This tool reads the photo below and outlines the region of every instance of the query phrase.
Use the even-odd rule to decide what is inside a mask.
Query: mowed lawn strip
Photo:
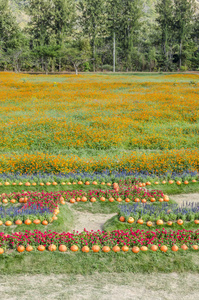
[[[84,253],[80,252],[76,253],[69,251],[65,253],[43,251],[45,252],[39,252],[39,251],[27,253],[26,252],[20,253],[14,252],[0,256],[0,269],[1,275],[30,274],[56,274],[80,274],[85,275],[92,274],[96,271],[100,273],[110,273],[114,272],[119,273],[148,273],[159,272],[168,273],[175,272],[179,273],[186,272],[199,272],[199,257],[198,252],[194,252],[194,250],[189,250],[185,251],[180,249],[177,253],[172,252],[171,250],[166,253],[159,252],[154,252],[150,250],[146,252],[140,252],[135,254],[130,251],[127,253],[116,253],[112,252],[106,253],[101,252],[99,253]]]

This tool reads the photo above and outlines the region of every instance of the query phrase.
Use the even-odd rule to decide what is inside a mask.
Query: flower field
[[[103,74],[71,76],[73,75],[48,76],[0,73],[0,135],[0,229],[0,270],[2,259],[9,257],[24,257],[42,252],[44,257],[48,254],[55,255],[76,255],[80,268],[84,269],[84,252],[91,261],[97,256],[107,258],[107,265],[111,265],[112,254],[116,261],[125,258],[127,263],[130,254],[141,262],[140,256],[149,255],[149,260],[156,255],[164,258],[168,255],[195,255],[199,247],[199,203],[191,203],[191,197],[187,203],[179,205],[171,199],[174,194],[199,192],[199,128],[198,75],[185,74],[140,76],[112,75]],[[107,214],[106,222],[97,230],[74,230],[75,224],[79,222],[77,216],[82,214],[92,214],[92,222],[96,222],[100,214]],[[109,214],[115,215],[108,218]]]
[[[135,172],[146,171],[150,173],[157,173],[191,171],[198,171],[199,159],[198,141],[199,143],[198,112],[198,75],[169,75],[149,76],[145,78],[137,76],[126,76],[88,75],[76,77],[68,75],[51,78],[31,75],[17,75],[1,73],[0,78],[1,84],[0,117],[0,173],[26,173],[30,174],[40,172],[52,173],[85,172],[101,172],[105,170]]]

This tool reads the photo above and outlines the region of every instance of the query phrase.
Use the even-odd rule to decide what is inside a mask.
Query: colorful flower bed
[[[157,190],[148,191],[143,188],[130,185],[131,186],[124,186],[113,189],[107,190],[98,189],[86,191],[80,190],[65,191],[51,192],[32,192],[12,193],[8,194],[4,193],[0,196],[0,200],[4,203],[17,201],[18,202],[23,202],[23,199],[31,199],[31,202],[36,202],[49,207],[55,209],[58,203],[65,200],[72,203],[83,201],[82,202],[92,201],[91,202],[101,201],[103,202],[107,201],[112,202],[116,201],[121,202],[125,200],[127,202],[133,201],[136,202],[140,202],[140,201],[144,203],[148,201],[153,202],[159,201],[161,202],[165,201],[168,202],[169,200],[168,196]]]
[[[42,192],[23,191],[25,192],[11,193],[8,194],[4,193],[0,195],[0,201],[5,204],[9,202],[13,203],[13,204],[17,202],[22,203],[27,203],[27,207],[29,205],[36,204],[40,206],[41,207],[46,207],[52,211],[55,210],[62,201],[62,199],[60,199],[61,195],[61,192],[51,192],[47,193],[43,191],[44,192]]]
[[[199,203],[191,203],[185,204],[179,208],[177,204],[169,205],[166,203],[164,203],[160,206],[154,206],[146,204],[142,205],[138,204],[130,205],[119,205],[119,220],[122,222],[134,223],[135,222],[141,225],[145,224],[150,227],[154,225],[158,225],[163,226],[165,221],[171,227],[175,221],[180,227],[185,222],[193,222],[197,225],[199,225]]]
[[[190,230],[177,230],[179,231],[165,230],[164,228],[160,230],[148,231],[141,230],[133,231],[132,229],[128,230],[118,230],[110,232],[96,231],[98,232],[91,232],[85,231],[81,233],[70,233],[66,232],[60,233],[50,231],[46,231],[43,233],[37,230],[33,232],[27,231],[24,233],[16,233],[8,234],[0,233],[0,245],[1,249],[13,249],[22,252],[28,247],[30,246],[32,250],[36,249],[43,251],[48,248],[51,252],[63,248],[64,252],[68,249],[75,252],[80,249],[84,252],[89,252],[89,250],[94,249],[93,246],[97,246],[98,251],[92,251],[97,253],[101,250],[108,253],[111,249],[115,252],[119,252],[121,248],[125,253],[130,249],[136,253],[140,250],[145,251],[155,245],[157,250],[159,249],[163,252],[170,250],[177,251],[180,247],[184,250],[191,249],[198,250],[199,238],[199,230],[194,231]]]
[[[14,224],[16,225],[20,225],[23,223],[27,225],[29,225],[33,222],[35,224],[39,224],[42,222],[43,225],[47,225],[49,222],[53,221],[53,217],[54,211],[51,209],[40,204],[40,203],[35,204],[35,202],[28,202],[28,203],[18,207],[4,207],[0,206],[0,225],[6,224],[4,225],[9,226],[10,226]],[[43,222],[46,221],[48,222]]]
[[[0,195],[0,202],[5,206],[0,206],[0,225],[6,224],[4,225],[9,226],[14,225],[20,225],[24,222],[26,225],[30,225],[33,221],[34,224],[41,224],[46,225],[50,222],[57,219],[56,215],[59,211],[59,204],[65,204],[64,200],[59,193],[32,192],[25,192],[21,193],[14,193],[6,194],[4,193]],[[18,206],[14,207],[9,205],[18,205],[20,203],[24,203],[20,207]]]
[[[199,172],[199,151],[196,147],[196,149],[167,150],[159,152],[141,152],[131,151],[121,154],[119,158],[118,155],[109,155],[86,158],[79,157],[75,155],[66,156],[64,155],[53,155],[41,153],[35,154],[26,154],[22,155],[16,154],[11,156],[7,155],[0,155],[0,174],[5,172],[9,173],[32,174],[39,172],[46,173],[50,172],[54,174],[75,172],[102,172],[106,170],[110,172],[115,171],[123,171],[136,173],[144,171],[150,174],[156,174],[161,176],[167,172],[177,172],[179,173],[184,171],[195,172]]]
[[[99,201],[99,200],[103,202],[106,201],[112,202],[116,201],[121,202],[125,200],[127,202],[133,201],[134,202],[140,202],[140,201],[144,203],[148,201],[154,202],[157,201],[169,201],[169,199],[160,191],[156,190],[150,191],[150,192],[145,189],[134,186],[132,187],[123,187],[118,190],[101,190],[103,189],[86,191],[81,190],[79,191],[75,190],[66,192],[63,192],[63,197],[67,199],[66,200],[71,202],[80,201],[86,202],[87,200],[92,202]],[[72,201],[70,200],[73,199]]]
[[[199,182],[199,176],[197,172],[193,172],[185,171],[180,173],[172,172],[167,172],[159,177],[155,174],[148,174],[150,173],[145,171],[137,172],[136,173],[123,171],[119,172],[115,171],[111,172],[107,171],[102,172],[95,172],[91,173],[87,172],[79,173],[66,173],[68,174],[61,173],[57,174],[43,173],[38,172],[37,174],[26,174],[8,173],[4,173],[0,174],[0,186],[13,185],[34,186],[36,183],[36,186],[42,184],[47,185],[50,183],[51,186],[55,182],[59,185],[71,184],[81,182],[84,184],[89,181],[91,185],[95,181],[99,186],[103,182],[107,184],[116,182],[119,184],[126,181],[130,181],[134,184],[140,182],[145,183],[149,180],[152,184],[156,182],[160,184],[168,184],[171,179],[175,185],[176,181],[181,181],[182,185],[186,181],[190,182],[194,181],[195,182]]]

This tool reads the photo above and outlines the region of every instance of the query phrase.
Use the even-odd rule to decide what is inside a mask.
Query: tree
[[[78,75],[78,70],[79,66],[91,60],[92,60],[91,55],[91,50],[90,45],[88,41],[84,39],[80,39],[82,40],[75,40],[67,44],[66,46],[61,52],[62,57],[65,57],[68,62],[74,67],[76,75]]]
[[[121,22],[122,14],[121,16],[122,10],[122,2],[119,0],[110,0],[108,1],[107,2],[107,21],[109,33],[112,37],[113,41],[113,72],[115,72],[116,60],[116,41],[118,37],[119,34],[118,33]]]
[[[0,50],[1,62],[4,67],[5,70],[7,66],[7,65],[11,65],[15,71],[16,73],[19,69],[20,61],[27,45],[27,39],[20,29],[16,21],[16,19],[10,10],[8,5],[8,1],[6,0],[0,0]]]
[[[50,44],[51,38],[52,40],[53,31],[53,27],[54,23],[53,16],[54,5],[53,1],[43,0],[30,0],[28,11],[30,16],[30,20],[28,24],[28,31],[29,33],[31,38],[32,46],[42,46]]]
[[[195,47],[194,51],[193,51],[191,60],[193,69],[199,70],[199,12],[195,17],[194,19],[192,35],[191,35],[193,43],[194,43]]]
[[[45,73],[48,74],[48,67],[50,58],[53,59],[51,58],[57,57],[60,49],[60,46],[58,45],[46,45],[42,46],[38,46],[34,48],[33,53],[34,56],[37,57],[41,58],[42,57],[44,61],[44,65]]]
[[[54,10],[53,14],[54,20],[54,31],[56,43],[61,48],[68,37],[72,35],[75,24],[76,19],[76,15],[75,4],[74,0],[53,0],[54,4]],[[59,71],[61,71],[61,57],[57,57],[59,58]]]
[[[93,55],[93,70],[95,73],[96,67],[96,54],[97,38],[102,37],[105,31],[106,27],[106,22],[107,16],[106,11],[105,0],[79,0],[78,8],[79,12],[79,24],[81,27],[84,35],[89,37],[91,44]]]
[[[149,51],[148,57],[149,61],[150,72],[152,71],[152,67],[153,69],[156,65],[157,60],[156,57],[156,48],[154,47],[152,47]]]
[[[141,6],[142,2],[138,0],[123,0],[122,3],[122,9],[121,13],[122,17],[120,20],[120,31],[121,47],[123,51],[123,58],[125,62],[126,68],[127,71],[132,68],[132,63],[134,48],[138,34],[138,32],[140,24],[140,20],[142,12],[142,8]]]
[[[30,0],[29,11],[31,19],[28,25],[28,31],[30,35],[31,39],[31,47],[35,55],[34,56],[41,59],[42,69],[45,69],[46,74],[48,71],[48,67],[49,61],[59,56],[60,51],[59,53],[58,49],[60,49],[66,38],[67,34],[70,35],[74,24],[75,16],[75,5],[74,0]],[[59,59],[59,71],[61,68],[61,62]]]
[[[192,29],[192,24],[195,13],[195,1],[193,0],[174,0],[174,14],[175,24],[174,22],[176,37],[179,47],[179,66],[181,69],[182,63],[183,45],[185,42],[190,36]]]
[[[158,26],[157,30],[158,30],[160,34],[158,35],[160,36],[159,43],[161,43],[161,48],[163,56],[163,63],[165,66],[167,72],[170,63],[172,59],[172,43],[173,37],[174,17],[174,13],[173,1],[171,0],[159,0],[159,1],[156,5],[156,11],[158,15],[156,19]],[[169,50],[170,52],[170,59],[169,56]]]

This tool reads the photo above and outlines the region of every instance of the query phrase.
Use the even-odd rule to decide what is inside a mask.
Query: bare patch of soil
[[[95,273],[97,274],[84,276],[80,275],[37,275],[1,276],[0,281],[1,299],[7,300],[44,299],[58,299],[71,300],[75,299],[82,300],[104,300],[108,299],[121,300],[143,299],[148,300],[165,300],[176,299],[187,300],[198,299],[199,289],[198,281],[199,279],[199,274],[185,273],[187,274],[175,274],[177,273],[165,274],[158,273],[154,274],[134,274],[130,273],[120,274],[115,273],[111,274],[102,273],[104,274]]]
[[[183,203],[190,202],[198,202],[199,204],[199,193],[193,193],[191,194],[184,194],[174,195],[170,195],[170,198],[175,201],[180,205],[184,204],[182,203],[185,202]]]
[[[88,230],[89,231],[93,231],[102,230],[102,227],[105,222],[111,218],[116,215],[116,213],[110,214],[94,214],[87,212],[80,212],[73,210],[75,225],[74,230],[80,232],[84,231],[84,229]]]

